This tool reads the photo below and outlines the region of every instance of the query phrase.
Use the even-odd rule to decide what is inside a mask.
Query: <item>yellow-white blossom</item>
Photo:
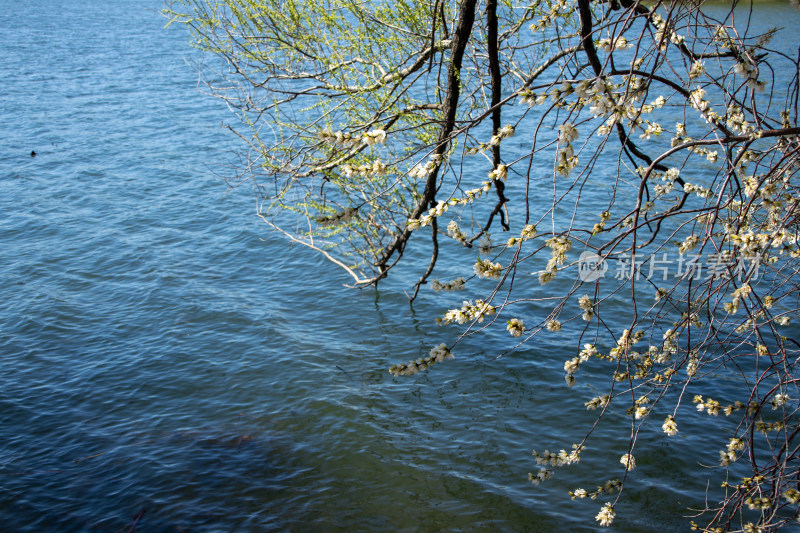
[[[513,337],[520,337],[524,333],[525,329],[524,324],[522,320],[515,318],[513,318],[508,321],[507,325],[507,329]]]
[[[599,513],[595,517],[601,526],[606,527],[610,526],[613,522],[615,517],[615,512],[613,507],[611,503],[606,503],[601,509]]]

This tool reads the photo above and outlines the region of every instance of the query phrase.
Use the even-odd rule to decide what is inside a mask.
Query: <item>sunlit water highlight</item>
[[[220,176],[230,175],[239,141],[218,125],[230,118],[223,106],[196,91],[196,72],[183,58],[196,58],[181,27],[165,29],[159,1],[88,2],[49,0],[41,2],[2,2],[0,56],[2,148],[0,155],[0,272],[4,297],[0,312],[0,515],[5,531],[255,531],[453,531],[593,531],[597,502],[570,502],[566,492],[589,479],[600,481],[620,474],[613,466],[627,443],[624,432],[600,431],[592,460],[564,473],[559,482],[532,487],[526,473],[535,469],[530,449],[560,448],[578,440],[590,416],[582,405],[590,391],[565,388],[561,368],[570,350],[560,338],[544,339],[509,357],[494,356],[510,346],[507,335],[490,334],[460,343],[458,359],[427,375],[396,381],[385,371],[390,364],[414,358],[453,333],[432,324],[442,305],[425,295],[410,309],[402,292],[409,279],[400,278],[380,290],[354,291],[341,286],[347,279],[318,258],[271,235],[254,215],[254,200],[245,188],[227,192]],[[643,435],[637,473],[619,510],[619,531],[663,531],[683,528],[684,507],[703,503],[706,478],[688,479],[698,460],[715,463],[714,450],[695,452],[697,440]]]

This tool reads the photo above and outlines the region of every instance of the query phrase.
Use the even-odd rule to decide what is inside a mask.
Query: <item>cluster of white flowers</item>
[[[679,253],[684,254],[694,249],[700,242],[700,237],[696,235],[688,235],[684,240],[678,247]]]
[[[631,454],[624,454],[620,459],[620,463],[624,466],[627,471],[633,470],[636,466],[636,462],[634,456]]]
[[[744,404],[743,402],[737,400],[732,404],[730,404],[723,409],[725,416],[730,416],[733,412],[741,410],[746,408],[747,415],[752,416],[756,414],[760,409],[760,404],[756,400],[752,401],[748,404]]]
[[[341,131],[341,130],[334,132],[328,129],[319,132],[319,138],[325,142],[339,146],[356,146],[362,143],[369,145],[385,143],[386,138],[386,132],[381,129],[376,129],[365,133],[361,136]]]
[[[795,505],[800,504],[800,491],[792,487],[783,493],[784,498],[790,503]]]
[[[454,239],[464,244],[467,240],[467,237],[461,230],[458,224],[455,220],[451,220],[448,224],[447,229],[447,234]]]
[[[652,357],[654,362],[660,364],[667,364],[672,360],[672,356],[675,352],[676,348],[674,344],[670,344],[665,342],[663,350],[659,350],[657,346],[650,346],[648,354]]]
[[[499,279],[502,274],[502,266],[498,263],[494,263],[487,259],[478,258],[473,268],[477,276],[489,279]]]
[[[607,210],[600,213],[600,222],[594,225],[592,231],[592,235],[596,235],[601,232],[604,228],[606,223],[611,217],[611,213]]]
[[[341,211],[330,215],[321,215],[316,217],[315,220],[320,226],[336,226],[350,221],[356,213],[357,209],[348,207]]]
[[[430,225],[433,221],[433,219],[441,216],[448,211],[451,204],[451,202],[439,201],[435,206],[429,209],[427,213],[423,214],[419,219],[409,219],[406,224],[409,229],[414,230]]]
[[[499,146],[504,139],[512,137],[515,133],[515,127],[511,125],[506,125],[490,138],[489,142],[481,143],[476,147],[469,148],[465,151],[469,155],[483,152],[489,148],[495,146]]]
[[[675,147],[687,141],[691,141],[685,128],[685,124],[681,123],[676,123],[675,136],[671,140],[671,147]]]
[[[624,36],[619,36],[615,38],[602,38],[595,42],[597,49],[607,52],[611,52],[617,50],[631,49],[632,45]]]
[[[685,124],[683,123],[676,123],[676,135],[684,137],[688,136],[688,135]],[[673,169],[677,171],[679,170],[677,169]]]
[[[689,194],[693,193],[702,198],[710,198],[712,195],[712,191],[706,188],[699,185],[692,184],[687,182],[683,186],[684,192],[689,193]]]
[[[477,244],[479,251],[483,254],[487,254],[491,253],[494,244],[490,233],[484,233],[482,237],[478,240]]]
[[[738,455],[734,452],[730,452],[723,450],[719,450],[720,462],[720,466],[724,467],[728,467],[731,463],[736,461],[738,459]]]
[[[459,199],[454,198],[450,200],[450,203],[454,205],[465,205],[473,202],[476,198],[480,198],[483,194],[491,189],[492,184],[491,180],[483,182],[481,187],[469,190],[465,192],[463,197]]]
[[[546,102],[547,98],[547,93],[538,94],[532,91],[528,90],[524,90],[519,92],[520,99],[520,103],[532,107],[536,105],[541,105]]]
[[[583,348],[579,353],[578,357],[581,362],[589,361],[587,360],[592,357],[598,356],[598,352],[596,347],[592,344],[586,343]]]
[[[553,471],[549,469],[544,468],[540,468],[537,474],[529,473],[528,475],[529,481],[535,485],[538,485],[544,481],[553,477]]]
[[[609,91],[608,97],[600,98],[595,98],[595,105],[589,110],[596,116],[609,116],[604,124],[597,129],[597,135],[606,136],[617,122],[627,119],[628,128],[640,128],[645,121],[642,117],[643,114],[652,113],[655,109],[663,107],[666,103],[666,99],[662,96],[657,97],[651,104],[638,104],[647,94],[648,85],[643,78],[636,76],[631,76],[623,79],[623,83],[619,85],[609,83],[605,86]],[[609,92],[614,88],[625,87],[625,92],[617,93]],[[653,122],[651,133],[659,130],[660,126]],[[644,138],[648,138],[646,133]]]
[[[600,357],[595,346],[587,343],[579,353],[578,356],[566,361],[564,365],[564,369],[566,373],[565,380],[568,386],[573,386],[575,382],[574,374],[578,371],[581,364],[587,361],[592,357]]]
[[[705,71],[704,63],[700,60],[694,61],[689,72],[689,78],[694,79],[700,77]]]
[[[581,488],[569,492],[571,499],[580,499],[589,498],[594,500],[599,496],[605,494],[611,494],[622,489],[622,484],[620,480],[616,479],[608,480],[603,486],[597,486],[593,492],[589,492]]]
[[[549,11],[542,16],[539,20],[530,25],[530,29],[534,32],[540,31],[552,25],[558,18],[575,9],[575,7],[571,5],[565,0],[557,0],[552,5]]]
[[[659,15],[655,13],[651,15],[651,21],[656,28],[654,40],[658,43],[660,43],[660,48],[662,51],[666,49],[667,41],[679,46],[684,44],[685,37],[672,30],[664,19]]]
[[[374,144],[383,144],[386,139],[386,134],[385,130],[381,129],[376,129],[368,132],[363,135],[362,140],[363,143],[371,147]]]
[[[678,432],[678,428],[673,416],[670,415],[666,417],[665,421],[662,426],[662,429],[667,435],[672,436],[676,435]]]
[[[586,343],[579,353],[577,357],[571,359],[565,362],[564,367],[565,372],[569,375],[575,374],[579,368],[580,364],[589,360],[589,358],[599,355],[594,345]]]
[[[773,410],[777,410],[779,407],[784,405],[792,399],[785,393],[779,393],[774,395],[770,402]]]
[[[556,453],[545,449],[541,454],[535,450],[531,453],[534,455],[536,464],[545,466],[558,467],[575,464],[580,461],[580,453],[583,451],[584,447],[577,444],[573,444],[570,453],[563,449]]]
[[[578,303],[580,308],[583,312],[582,319],[586,321],[590,321],[594,315],[594,305],[591,299],[588,295],[584,295],[579,298]]]
[[[746,85],[751,89],[758,92],[763,91],[766,85],[765,82],[758,81],[758,72],[756,66],[747,59],[743,59],[734,65],[734,72],[739,76],[746,79]]]
[[[429,355],[423,358],[391,366],[389,372],[395,376],[409,376],[414,375],[421,371],[425,370],[435,364],[443,361],[447,359],[453,359],[453,355],[445,344],[441,343],[430,350]]]
[[[351,165],[347,164],[342,165],[341,168],[344,173],[348,178],[354,175],[358,175],[362,177],[385,176],[387,173],[387,166],[379,159],[375,159],[371,165],[362,165],[355,167]]]
[[[722,25],[718,25],[713,36],[713,42],[717,43],[726,48],[733,48],[734,44],[728,32],[726,27]]]
[[[797,254],[796,248],[798,241],[797,235],[784,228],[779,227],[768,233],[754,233],[749,227],[743,227],[738,234],[729,232],[727,236],[730,241],[738,250],[742,258],[750,262],[775,261],[774,257],[767,260],[767,254],[770,248],[778,249],[779,253],[789,252],[794,258]],[[764,226],[764,230],[774,226],[774,224],[768,221]]]
[[[532,239],[537,236],[537,230],[535,226],[531,224],[527,224],[522,230],[519,237],[511,237],[507,242],[507,247],[512,247],[519,243],[523,241]]]
[[[581,360],[577,357],[574,358],[566,361],[564,365],[564,369],[567,374],[567,382],[571,384],[575,382],[570,379],[578,370]]]
[[[627,85],[627,94],[617,94],[612,91],[620,87],[609,82],[602,78],[597,78],[593,80],[583,80],[576,82],[566,81],[558,86],[551,88],[549,92],[538,94],[528,90],[520,91],[521,103],[531,106],[544,104],[549,96],[557,106],[564,106],[571,105],[579,110],[589,104],[591,116],[602,117],[611,116],[605,125],[598,129],[598,135],[605,135],[616,122],[624,116],[631,118],[636,117],[640,111],[631,105],[623,106],[616,103],[615,99],[625,100],[631,104],[643,97],[645,93],[643,82],[640,78],[631,77]],[[560,128],[559,140],[562,145],[558,161],[568,163],[562,167],[562,171],[569,171],[572,163],[578,164],[574,157],[574,148],[571,153],[567,147],[569,143],[577,137],[577,131],[572,123],[567,123],[565,128]],[[641,111],[650,112],[656,107],[662,107],[665,101],[662,96],[654,105],[644,106]],[[574,104],[568,104],[564,98],[573,94],[579,98]]]
[[[521,238],[525,240],[535,238],[537,235],[537,230],[534,225],[528,224],[523,229],[521,233]]]
[[[434,218],[441,216],[448,210],[450,206],[465,205],[473,201],[491,188],[491,181],[483,182],[482,187],[466,191],[464,198],[452,198],[445,202],[438,202],[436,206],[430,209],[418,219],[409,219],[406,223],[407,227],[412,231],[430,225]],[[462,243],[466,241],[466,236],[458,230],[457,222],[451,221],[448,225],[448,234]],[[454,224],[454,231],[450,231]]]
[[[566,253],[573,247],[570,239],[564,236],[558,236],[548,239],[545,244],[551,249],[551,257],[547,263],[546,270],[556,272],[558,266],[563,264],[566,259]]]
[[[749,497],[745,500],[745,504],[747,505],[750,510],[755,510],[762,511],[770,509],[773,505],[771,500],[765,496],[759,497]]]
[[[489,178],[493,180],[499,180],[503,181],[507,178],[508,170],[507,165],[501,164],[493,170],[489,172]]]
[[[680,169],[673,167],[665,171],[661,179],[669,183],[674,183],[678,178],[680,174]]]
[[[597,117],[605,117],[615,111],[616,105],[609,95],[605,93],[606,86],[602,79],[598,79],[592,87],[595,92],[589,111],[592,116]],[[598,85],[603,89],[601,93],[599,90]],[[610,124],[613,125],[615,121]]]
[[[595,517],[599,524],[604,527],[608,527],[612,524],[615,517],[615,512],[613,507],[611,503],[606,503],[601,509],[599,513]]]
[[[581,499],[585,498],[590,495],[589,494],[586,490],[582,488],[578,488],[578,489],[569,492],[571,499]]]
[[[555,319],[551,319],[546,325],[546,329],[551,332],[560,332],[562,327],[561,322]]]
[[[727,110],[725,122],[726,126],[736,133],[746,135],[753,133],[755,130],[754,126],[747,121],[742,109],[738,106],[732,103],[727,108]]]
[[[559,142],[563,144],[567,144],[577,139],[579,134],[577,129],[572,122],[566,122],[558,127],[559,134],[558,138]]]
[[[491,146],[498,146],[501,142],[504,139],[512,137],[515,133],[515,128],[511,125],[506,125],[499,130],[495,135],[493,135],[488,144]]]
[[[583,79],[573,86],[573,91],[576,96],[582,99],[588,99],[596,94],[597,89],[601,88],[605,89],[605,84],[602,80],[598,78],[596,87],[590,79]]]
[[[663,335],[663,339],[662,352],[669,356],[674,355],[677,351],[677,331],[672,329],[668,329]]]
[[[445,325],[453,323],[463,324],[471,320],[476,320],[481,323],[486,316],[492,315],[496,313],[496,308],[482,300],[476,300],[475,305],[470,301],[466,301],[462,302],[462,309],[457,309],[449,310],[444,316],[437,319],[437,323],[441,325]]]
[[[631,333],[628,329],[624,329],[620,337],[617,341],[616,346],[609,351],[609,356],[613,359],[617,359],[628,352],[632,346],[640,341],[644,335],[644,331],[638,331],[631,335]]]
[[[727,446],[727,451],[732,453],[741,451],[745,449],[745,442],[740,438],[735,437],[731,438]]]
[[[770,431],[779,431],[785,428],[786,424],[785,421],[781,420],[769,423],[765,422],[761,419],[758,419],[755,424],[755,429],[761,433],[765,435]]]
[[[693,398],[693,402],[697,404],[696,406],[697,410],[701,412],[705,410],[709,415],[717,416],[720,412],[721,406],[719,402],[710,398],[705,399],[700,395],[695,395]]]
[[[595,117],[607,117],[606,122],[596,130],[598,135],[605,136],[617,122],[627,118],[629,127],[640,128],[646,121],[647,127],[643,129],[642,138],[648,139],[653,135],[659,135],[665,130],[660,124],[642,119],[641,114],[651,113],[666,104],[666,98],[660,95],[650,104],[637,104],[647,93],[648,86],[646,80],[637,76],[623,77],[622,84],[615,84],[608,80],[600,78],[575,82],[565,80],[561,85],[551,88],[549,92],[538,94],[528,90],[520,91],[521,103],[531,106],[544,104],[549,96],[558,107],[570,105],[576,109],[580,109],[588,105],[590,114]],[[556,160],[556,172],[566,177],[578,164],[574,148],[570,143],[577,138],[577,131],[572,123],[568,122],[559,128],[559,147]],[[572,104],[568,104],[564,98],[573,94],[579,98]],[[694,69],[695,74],[703,67],[701,62]],[[625,92],[614,92],[621,87],[625,87]]]
[[[691,106],[702,113],[709,109],[709,102],[705,98],[706,92],[703,88],[698,88],[690,93],[689,100]]]
[[[743,284],[742,286],[734,290],[731,296],[731,302],[725,302],[724,307],[725,311],[731,314],[735,314],[737,312],[742,299],[746,298],[751,292],[751,288],[749,284]]]
[[[511,336],[516,337],[520,337],[525,331],[524,323],[521,319],[513,318],[507,321],[507,329]]]
[[[572,122],[566,122],[558,127],[559,134],[558,138],[559,144],[559,149],[557,153],[556,168],[556,172],[566,177],[578,165],[578,159],[575,155],[571,142],[578,138],[578,131]]]
[[[321,131],[319,134],[319,138],[323,141],[338,146],[355,146],[361,143],[361,137],[349,133],[345,133],[340,130],[335,132],[326,129]]]
[[[441,283],[436,279],[431,282],[431,287],[434,291],[439,292],[443,291],[446,292],[451,292],[463,290],[465,286],[466,281],[464,277],[459,277],[452,281],[447,283]]]
[[[409,170],[409,176],[421,179],[425,179],[442,161],[442,155],[434,154],[424,163],[420,162]]]
[[[695,147],[690,150],[692,152],[706,157],[707,160],[712,163],[716,163],[718,159],[719,155],[718,151],[714,150],[709,150],[701,148]]]
[[[438,202],[436,206],[423,215],[418,219],[409,219],[406,223],[408,228],[413,231],[431,224],[434,218],[442,215],[452,206],[466,205],[472,202],[490,190],[492,185],[492,181],[485,181],[480,188],[465,191],[463,198],[452,198],[445,202]],[[450,232],[451,225],[455,222],[451,221],[448,225],[448,234],[462,243],[466,241],[466,236],[459,231],[457,235]]]
[[[436,167],[437,163],[429,160],[423,164],[419,164],[415,166],[409,170],[409,175],[416,178],[423,179],[427,178],[428,174]]]
[[[602,408],[608,405],[610,401],[610,395],[601,395],[601,396],[593,398],[589,401],[584,404],[588,410],[595,410],[599,408]]]
[[[646,140],[650,139],[652,135],[659,136],[663,133],[664,129],[659,123],[648,121],[644,121],[647,123],[647,127],[640,136],[641,139]]]

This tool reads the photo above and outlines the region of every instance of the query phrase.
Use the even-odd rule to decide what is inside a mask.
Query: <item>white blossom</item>
[[[669,415],[665,420],[662,426],[662,429],[667,435],[672,436],[676,435],[678,432],[678,428],[673,416]]]
[[[629,471],[633,470],[636,466],[635,459],[632,454],[624,454],[620,459],[620,463]]]
[[[611,503],[606,503],[601,509],[599,513],[596,515],[596,519],[602,527],[607,527],[612,524],[615,517],[615,512]]]
[[[574,140],[578,138],[578,131],[574,124],[570,122],[566,122],[558,127],[559,133],[559,142],[565,143],[569,143]]]
[[[498,263],[494,263],[487,259],[478,258],[478,259],[473,268],[475,273],[480,277],[491,279],[499,279],[502,273],[502,266]]]
[[[522,320],[515,318],[513,318],[508,321],[507,325],[507,329],[513,337],[520,337],[524,333],[525,329],[524,324]]]

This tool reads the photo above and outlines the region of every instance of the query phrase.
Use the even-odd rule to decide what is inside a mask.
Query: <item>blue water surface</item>
[[[220,125],[234,119],[222,103],[198,91],[196,62],[205,60],[190,47],[184,27],[165,27],[160,0],[2,2],[0,6],[0,137],[0,279],[3,288],[0,318],[0,520],[4,531],[510,531],[593,530],[599,502],[571,502],[566,492],[591,478],[601,482],[620,473],[610,467],[627,448],[626,434],[601,429],[593,460],[567,471],[560,481],[533,487],[526,474],[536,470],[530,449],[557,449],[578,441],[590,416],[582,405],[591,391],[565,388],[561,369],[572,348],[546,339],[508,357],[495,358],[511,341],[491,334],[462,341],[456,360],[431,373],[402,381],[389,376],[387,366],[418,357],[433,345],[452,340],[454,333],[433,324],[442,303],[422,296],[412,309],[402,291],[413,278],[400,278],[375,291],[346,289],[347,277],[310,252],[271,235],[255,215],[255,198],[245,185],[230,191],[223,178],[235,178],[241,142]],[[662,531],[685,527],[686,506],[703,504],[706,478],[686,479],[702,455],[691,440],[643,436],[638,472],[618,509],[618,531]]]

